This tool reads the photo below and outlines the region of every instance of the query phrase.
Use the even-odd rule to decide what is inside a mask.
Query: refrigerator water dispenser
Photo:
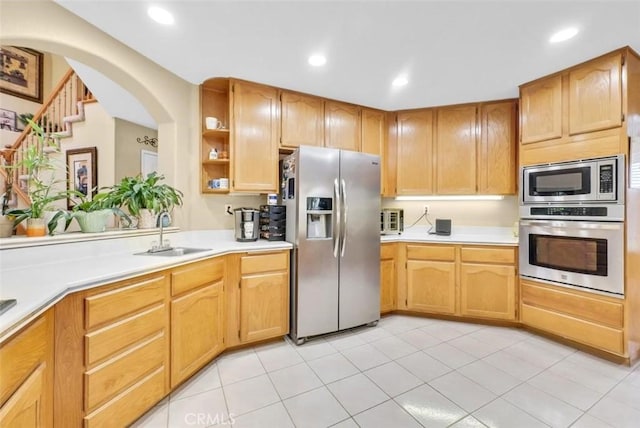
[[[315,239],[332,238],[332,198],[311,197],[307,197],[307,228],[307,238]]]

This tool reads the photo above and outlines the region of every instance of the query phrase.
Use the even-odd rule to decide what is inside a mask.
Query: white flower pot
[[[157,215],[153,214],[153,212],[147,209],[141,209],[138,216],[139,221],[138,222],[138,229],[144,229],[153,228],[157,227]]]

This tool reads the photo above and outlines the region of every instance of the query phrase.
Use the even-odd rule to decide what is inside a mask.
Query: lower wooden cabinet
[[[524,325],[533,327],[601,350],[619,355],[627,355],[624,337],[624,300],[551,285],[523,279],[521,283],[521,320]]]
[[[456,267],[455,262],[438,261],[407,260],[407,308],[414,311],[456,314]]]
[[[248,255],[240,257],[240,269],[241,273],[240,286],[240,302],[239,335],[241,344],[262,340],[287,334],[289,327],[289,256],[288,251],[268,254]]]
[[[464,316],[511,320],[516,320],[516,259],[515,249],[511,248],[463,247],[461,248],[460,279],[460,314]]]
[[[224,271],[225,265],[224,256],[195,263],[176,269],[172,272],[171,329],[171,388],[175,387],[186,379],[224,350]]]
[[[386,313],[396,309],[397,291],[396,287],[397,279],[397,261],[396,254],[397,244],[382,244],[381,247],[380,274],[380,313]]]
[[[70,294],[45,313],[0,346],[0,427],[127,427],[174,389],[227,348],[284,335],[289,332],[289,250],[268,252],[233,254],[211,258]],[[238,331],[227,341],[229,327]]]
[[[452,244],[406,244],[405,249],[406,267],[405,271],[406,285],[406,310],[411,311],[458,316],[515,321],[517,317],[516,310],[516,249],[512,247],[456,245]]]
[[[41,427],[45,428],[53,426],[53,366],[54,314],[52,309],[46,312],[0,347],[0,427]]]

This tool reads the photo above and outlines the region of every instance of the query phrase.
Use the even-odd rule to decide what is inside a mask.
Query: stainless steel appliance
[[[380,211],[380,232],[382,235],[393,234],[400,234],[403,232],[404,224],[404,220],[403,209],[397,208],[385,208]]]
[[[234,210],[235,218],[235,236],[236,240],[241,242],[256,241],[259,235],[259,211],[252,208],[238,208]]]
[[[625,170],[624,155],[533,166],[521,167],[520,182],[521,195],[520,206],[520,218],[547,218],[551,219],[561,217],[568,219],[618,221],[624,220],[624,174]]]
[[[293,244],[291,271],[291,322],[290,335],[299,345],[309,337],[377,322],[380,317],[380,286],[379,267],[380,247],[379,220],[377,215],[380,211],[380,168],[378,156],[336,149],[302,146],[283,160],[283,198],[287,211],[286,239]]]
[[[624,296],[624,228],[622,222],[604,222],[522,219],[519,224],[519,267],[521,277],[552,282],[561,285],[578,287],[587,291],[596,291],[619,296]]]

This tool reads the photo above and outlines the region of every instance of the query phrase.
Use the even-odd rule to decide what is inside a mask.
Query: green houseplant
[[[53,233],[59,218],[64,215],[64,210],[58,210],[45,226],[44,216],[46,211],[52,208],[54,202],[68,197],[68,191],[59,189],[65,184],[63,180],[56,179],[56,172],[59,168],[50,157],[48,153],[59,151],[59,147],[51,135],[47,135],[41,127],[30,119],[26,119],[37,137],[35,143],[29,145],[18,162],[9,166],[5,165],[8,169],[22,168],[27,174],[21,178],[26,180],[27,193],[32,204],[25,208],[17,208],[8,210],[4,213],[14,219],[14,226],[26,220],[27,224],[27,236],[43,236],[46,232]]]
[[[183,202],[183,193],[169,185],[164,183],[159,183],[165,177],[153,172],[144,177],[140,174],[133,177],[125,177],[117,184],[111,188],[108,198],[113,205],[126,208],[131,215],[138,217],[138,228],[149,228],[156,227],[156,219],[158,214],[164,211],[170,211],[176,206],[181,206]]]
[[[130,219],[116,204],[113,197],[113,193],[109,191],[97,194],[90,200],[82,192],[73,191],[73,196],[78,198],[81,201],[72,207],[72,212],[67,214],[67,228],[71,220],[76,219],[83,233],[92,233],[105,231],[107,222],[110,216],[114,214],[124,219],[130,225]]]

